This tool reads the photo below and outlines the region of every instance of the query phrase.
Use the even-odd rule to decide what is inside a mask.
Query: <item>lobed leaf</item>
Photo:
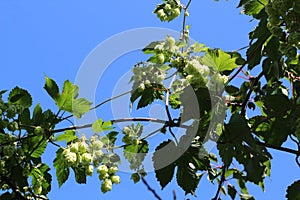
[[[207,50],[207,53],[203,56],[202,60],[201,60],[203,64],[211,67],[219,72],[230,70],[232,70],[238,67],[238,66],[236,63],[237,57],[233,57],[229,54],[219,49],[215,50]]]
[[[102,132],[106,131],[111,130],[113,129],[111,121],[107,121],[103,122],[102,119],[100,119],[96,120],[92,125],[92,128],[95,133]]]
[[[28,91],[25,90],[18,87],[16,87],[9,93],[8,102],[12,104],[19,105],[23,106],[25,108],[29,108],[32,104],[32,98]]]

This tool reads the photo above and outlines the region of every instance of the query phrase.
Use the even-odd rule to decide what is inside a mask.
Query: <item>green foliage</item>
[[[29,108],[32,104],[32,99],[30,94],[25,90],[18,87],[16,87],[9,93],[8,102],[11,104],[15,105],[19,105],[25,108]]]
[[[69,143],[79,138],[75,135],[75,131],[71,130],[68,130],[66,131],[62,134],[58,135],[55,139],[55,141],[66,141],[64,142]]]
[[[160,184],[163,189],[172,179],[176,167],[176,179],[178,184],[185,192],[187,194],[189,193],[194,194],[202,175],[197,173],[199,169],[201,171],[210,170],[210,164],[208,155],[202,147],[197,145],[197,141],[187,137],[188,136],[183,136],[180,141],[179,145],[177,147],[173,141],[169,140],[160,144],[156,149],[154,154],[153,159],[155,170],[156,177]],[[192,140],[193,146],[188,147],[187,141]],[[181,155],[180,158],[176,156]]]
[[[258,21],[258,25],[249,34],[249,45],[244,59],[237,51],[227,52],[220,49],[212,49],[197,42],[190,44],[189,37],[189,26],[185,24],[191,0],[185,6],[179,0],[166,0],[157,5],[154,12],[161,21],[172,21],[184,12],[182,36],[177,40],[169,35],[163,41],[153,41],[142,50],[150,58],[145,62],[141,62],[134,66],[131,80],[132,88],[130,99],[132,107],[137,102],[136,109],[145,108],[157,101],[166,107],[166,119],[141,118],[112,120],[104,121],[100,119],[82,126],[74,126],[57,129],[58,125],[73,116],[80,118],[91,109],[91,102],[83,98],[78,98],[80,88],[66,79],[61,90],[54,80],[46,76],[44,88],[57,105],[57,112],[49,109],[44,111],[39,103],[32,107],[32,97],[28,91],[17,86],[9,92],[7,100],[3,98],[6,91],[0,91],[0,181],[1,199],[47,199],[47,195],[51,190],[52,179],[49,166],[41,160],[47,145],[53,145],[58,147],[53,163],[60,188],[69,178],[71,168],[74,172],[76,183],[87,184],[87,176],[97,175],[101,183],[100,190],[104,193],[112,190],[114,184],[119,184],[121,180],[117,173],[121,160],[115,149],[121,149],[133,172],[131,178],[135,184],[147,174],[144,169],[144,160],[151,148],[148,138],[155,133],[144,136],[143,123],[132,124],[124,127],[120,136],[118,128],[112,125],[117,122],[135,121],[163,123],[159,131],[169,138],[165,141],[161,141],[155,149],[152,159],[157,180],[163,190],[176,176],[176,181],[186,194],[194,194],[204,174],[210,182],[217,185],[217,192],[214,199],[220,199],[221,192],[234,200],[239,194],[240,199],[255,199],[247,191],[248,182],[258,185],[264,191],[264,178],[271,175],[271,155],[266,148],[271,148],[292,153],[296,156],[298,165],[299,150],[287,149],[282,146],[289,138],[300,148],[300,127],[300,65],[299,58],[300,40],[300,24],[299,1],[283,0],[241,0],[239,4],[243,13]],[[296,181],[287,188],[286,199],[299,199],[300,182]],[[214,142],[217,146],[218,156],[207,153],[204,147],[207,142]],[[91,128],[95,134],[87,139],[79,129]],[[185,132],[180,139],[173,132],[175,127],[185,128]],[[230,82],[239,78],[242,72],[246,81]],[[253,117],[249,111],[257,109],[258,114]],[[284,79],[289,80],[291,87],[284,83]],[[65,116],[62,111],[70,112],[71,116]]]
[[[287,191],[286,198],[289,200],[299,199],[300,197],[300,192],[299,194],[300,186],[300,181],[298,181],[300,180],[296,181],[287,188]]]
[[[102,122],[102,119],[98,119],[100,120],[95,121],[92,126],[92,128],[95,133],[102,132],[106,131],[111,130],[113,129],[112,125],[113,124],[109,121]]]
[[[61,148],[57,150],[56,154],[56,158],[54,160],[54,166],[56,170],[56,175],[58,182],[60,188],[64,183],[65,183],[69,176],[70,171],[68,167],[65,163],[63,152],[64,150]]]
[[[204,57],[203,55],[202,61],[203,63],[204,64],[211,67],[215,70],[220,72],[230,70],[232,70],[238,67],[238,66],[236,63],[236,61],[238,57],[233,57],[229,54],[226,53],[219,49],[215,50],[208,50]]]
[[[68,112],[72,113],[75,117],[79,118],[84,114],[90,110],[90,108],[91,102],[90,102],[83,98],[77,98],[78,96],[78,92],[79,88],[68,80],[64,82],[64,84],[61,95],[60,93],[59,95],[59,90],[57,85],[56,82],[48,77],[46,77],[46,82],[44,88],[53,99],[60,110],[68,111]]]

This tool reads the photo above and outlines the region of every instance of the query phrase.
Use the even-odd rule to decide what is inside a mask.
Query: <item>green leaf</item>
[[[247,1],[247,4],[245,1],[243,4],[243,11],[241,11],[247,15],[255,15],[259,14],[262,9],[268,4],[269,0],[250,0],[252,1]]]
[[[249,194],[240,194],[240,199],[243,200],[255,200],[253,196]]]
[[[265,45],[265,50],[269,58],[273,60],[273,61],[277,61],[280,60],[281,56],[279,52],[280,52],[279,50],[280,42],[278,38],[274,36],[270,36],[266,42]]]
[[[264,111],[267,115],[277,117],[281,117],[286,115],[288,111],[292,108],[292,104],[289,99],[285,95],[281,94],[276,94],[274,95],[269,95],[265,97],[264,102]]]
[[[216,70],[220,72],[230,70],[232,70],[238,67],[238,66],[236,63],[236,57],[233,57],[229,54],[219,49],[215,50],[208,50],[204,57],[203,55],[202,62],[203,64],[214,68]]]
[[[229,184],[228,183],[227,188],[228,193],[232,200],[234,200],[237,193],[237,191],[234,186],[233,186]]]
[[[116,140],[117,140],[117,136],[119,133],[120,132],[113,131],[111,132],[108,133],[108,135],[107,133],[105,137],[101,137],[101,142],[105,145],[113,146],[114,145]]]
[[[37,148],[35,144],[34,150],[31,155],[31,157],[36,158],[42,157],[41,156],[44,152],[46,148],[48,143],[47,144],[47,140],[46,142],[45,140],[41,142]]]
[[[223,163],[227,166],[229,166],[232,162],[232,161],[234,154],[234,146],[231,144],[230,143],[224,144],[219,143],[218,145],[217,143],[217,147],[219,151],[219,153]]]
[[[86,178],[85,167],[80,165],[81,166],[73,167],[72,168],[75,174],[75,179],[77,183],[82,184],[86,184]]]
[[[64,183],[65,183],[69,176],[69,168],[65,165],[63,153],[63,148],[59,148],[56,153],[56,158],[54,160],[54,166],[56,170],[56,175],[58,182],[60,188]]]
[[[29,108],[32,104],[32,98],[30,94],[25,90],[18,87],[16,87],[9,93],[8,102],[12,104],[19,105],[23,106],[25,108]]]
[[[245,165],[245,169],[247,173],[247,176],[248,180],[256,184],[259,184],[260,181],[261,183],[264,177],[265,166],[260,163],[255,157],[251,157],[253,158],[249,159],[247,165]]]
[[[188,165],[179,165],[177,171],[176,176],[178,185],[184,190],[186,194],[190,193],[194,195],[200,180],[200,176],[199,178],[195,173],[190,170]]]
[[[176,159],[172,159],[173,156],[169,156],[173,154],[176,147],[174,142],[170,140],[167,141],[162,143],[155,149],[155,152],[153,156],[153,161],[155,172],[156,177],[160,184],[162,188],[162,189],[172,180],[174,173],[175,167],[175,163],[174,163]]]
[[[38,125],[41,124],[42,120],[43,120],[43,116],[42,109],[39,103],[35,106],[33,113],[33,116],[32,117],[33,123]]]
[[[51,189],[51,185],[52,179],[51,175],[49,173],[50,169],[49,166],[43,163],[36,166],[32,169],[30,175],[28,175],[32,177],[32,185],[34,185],[41,180],[42,180],[41,184],[42,188],[42,194],[46,195]],[[40,184],[39,182],[38,184]]]
[[[152,103],[155,99],[163,99],[163,91],[165,91],[165,89],[163,85],[157,84],[152,84],[151,86],[146,88],[142,91],[140,91],[136,89],[132,94],[130,99],[132,103],[140,97],[141,97],[138,103],[137,108],[137,109],[145,107]]]
[[[230,86],[227,86],[226,85],[225,90],[228,94],[233,95],[237,94],[239,92],[239,88],[235,87],[236,86],[228,85]]]
[[[80,99],[75,99],[73,102],[72,106],[72,110],[71,112],[75,117],[80,118],[81,118],[83,114],[87,113],[90,109],[91,102],[90,102],[87,100],[83,98],[78,98]]]
[[[22,113],[18,116],[18,119],[21,124],[25,124],[27,125],[31,124],[30,116],[30,112],[28,108],[26,109],[24,109]]]
[[[289,200],[296,200],[300,199],[300,180],[295,181],[294,183],[289,186],[288,187],[286,193],[287,191],[286,195],[286,198]]]
[[[78,86],[77,86],[73,84],[69,81],[67,79],[64,84],[62,93],[59,97],[56,102],[59,108],[59,109],[67,111],[71,113],[76,117],[79,118],[84,114],[90,110],[90,108],[91,102],[90,102],[83,98],[76,99],[78,96],[78,90],[79,90]]]
[[[156,41],[152,42],[149,44],[144,48],[141,50],[146,54],[151,54],[155,52],[154,49],[158,44],[163,43],[160,41]]]
[[[55,141],[66,141],[64,142],[68,143],[77,139],[79,138],[75,135],[75,131],[71,130],[68,130],[66,131],[62,134],[58,135],[55,139]]]
[[[249,34],[251,41],[251,46],[247,49],[246,56],[247,54],[248,67],[250,70],[252,69],[259,64],[260,64],[263,52],[263,48],[265,45],[266,40],[272,35],[267,27],[267,17],[265,17],[260,20],[259,24],[255,29],[253,32],[249,33]]]
[[[265,141],[269,144],[277,146],[281,146],[287,139],[291,131],[291,126],[288,119],[284,118],[276,118],[275,120],[271,122],[271,127],[269,131],[265,133]]]
[[[50,78],[47,76],[45,77],[46,81],[44,87],[44,88],[47,92],[52,98],[53,100],[54,98],[55,102],[57,101],[60,95],[59,93],[59,89],[55,81]]]
[[[124,155],[126,159],[127,159],[130,164],[130,168],[133,169],[137,169],[142,163],[145,157],[147,152],[148,152],[149,148],[147,141],[143,140],[141,140],[139,144],[135,145],[134,144],[128,145],[124,147]]]
[[[103,132],[106,131],[111,130],[113,129],[111,121],[107,121],[103,122],[102,119],[100,119],[96,120],[92,125],[92,128],[95,133]]]
[[[140,175],[138,173],[134,173],[132,174],[130,179],[133,180],[133,181],[135,184],[139,182],[140,180]]]

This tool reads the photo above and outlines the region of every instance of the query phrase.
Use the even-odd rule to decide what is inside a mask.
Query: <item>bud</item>
[[[78,143],[76,142],[77,143],[72,143],[70,146],[70,151],[76,153],[78,152]]]
[[[78,144],[78,148],[79,152],[84,153],[88,151],[88,146],[86,142],[81,142]]]
[[[113,166],[109,168],[108,173],[110,174],[114,174],[118,171],[118,167],[114,166]]]
[[[94,169],[93,165],[89,165],[86,170],[86,175],[88,176],[92,176]]]
[[[106,165],[100,165],[97,169],[97,173],[101,174],[99,175],[103,174],[107,174],[108,173],[108,169]]]
[[[112,181],[109,179],[107,179],[103,181],[101,185],[101,190],[104,194],[105,193],[112,190]]]
[[[77,159],[77,157],[76,153],[72,152],[70,152],[66,154],[65,157],[67,163],[72,164],[76,163]]]
[[[103,174],[100,174],[99,177],[100,180],[105,180],[109,178],[109,174],[107,173]]]
[[[120,177],[116,175],[112,176],[111,179],[112,183],[117,184],[121,183],[120,182]]]
[[[89,153],[86,153],[82,154],[82,162],[86,163],[90,163],[92,160],[92,155]]]
[[[92,149],[95,150],[99,150],[103,147],[103,143],[99,140],[97,140],[93,142],[91,146]]]
[[[41,126],[37,126],[34,130],[34,134],[38,136],[42,136],[44,134],[44,130]]]

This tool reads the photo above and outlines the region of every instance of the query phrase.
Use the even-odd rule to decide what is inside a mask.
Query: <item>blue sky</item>
[[[139,1],[135,0],[123,1],[111,1],[89,0],[85,1],[55,0],[48,1],[28,0],[21,1],[17,0],[0,0],[0,64],[2,71],[0,89],[11,89],[17,85],[30,91],[36,105],[39,101],[44,109],[49,108],[56,109],[54,104],[43,89],[45,74],[57,81],[61,86],[66,78],[74,82],[84,61],[98,45],[116,34],[133,29],[148,27],[159,27],[180,30],[182,18],[170,23],[161,23],[152,12],[155,6],[159,1]],[[250,22],[250,18],[240,14],[240,10],[236,8],[238,1],[224,1],[216,2],[212,0],[192,1],[188,22],[191,26],[191,37],[211,47],[218,47],[224,50],[235,50],[248,44],[248,34],[256,24],[256,22]],[[130,173],[121,172],[122,183],[114,187],[113,191],[104,195],[100,191],[100,184],[96,176],[89,178],[87,185],[78,185],[74,183],[72,175],[68,182],[59,190],[54,176],[52,191],[49,195],[50,199],[58,200],[67,198],[75,200],[84,198],[89,199],[153,199],[153,195],[141,183],[134,185],[129,179]],[[292,183],[299,171],[294,161],[294,157],[285,153],[270,151],[274,154],[271,179],[267,178],[266,183],[266,192],[262,193],[260,188],[249,185],[249,191],[260,199],[283,199],[286,186]],[[138,51],[133,51],[118,57],[106,70],[97,86],[95,102],[99,102],[113,95],[114,87],[121,77],[136,63],[147,58]],[[160,193],[160,187],[155,180],[154,174],[150,173],[147,178],[151,186],[155,188],[163,199],[171,199],[173,188],[177,191],[178,200],[184,198],[183,191],[177,187],[174,181]],[[208,199],[212,197],[216,189],[203,178],[196,193],[200,199]],[[113,115],[110,104],[102,108],[96,115],[109,120]],[[51,166],[55,148],[49,147],[44,158]],[[107,52],[116,52],[124,43],[107,48]],[[128,45],[134,41],[128,41]]]

